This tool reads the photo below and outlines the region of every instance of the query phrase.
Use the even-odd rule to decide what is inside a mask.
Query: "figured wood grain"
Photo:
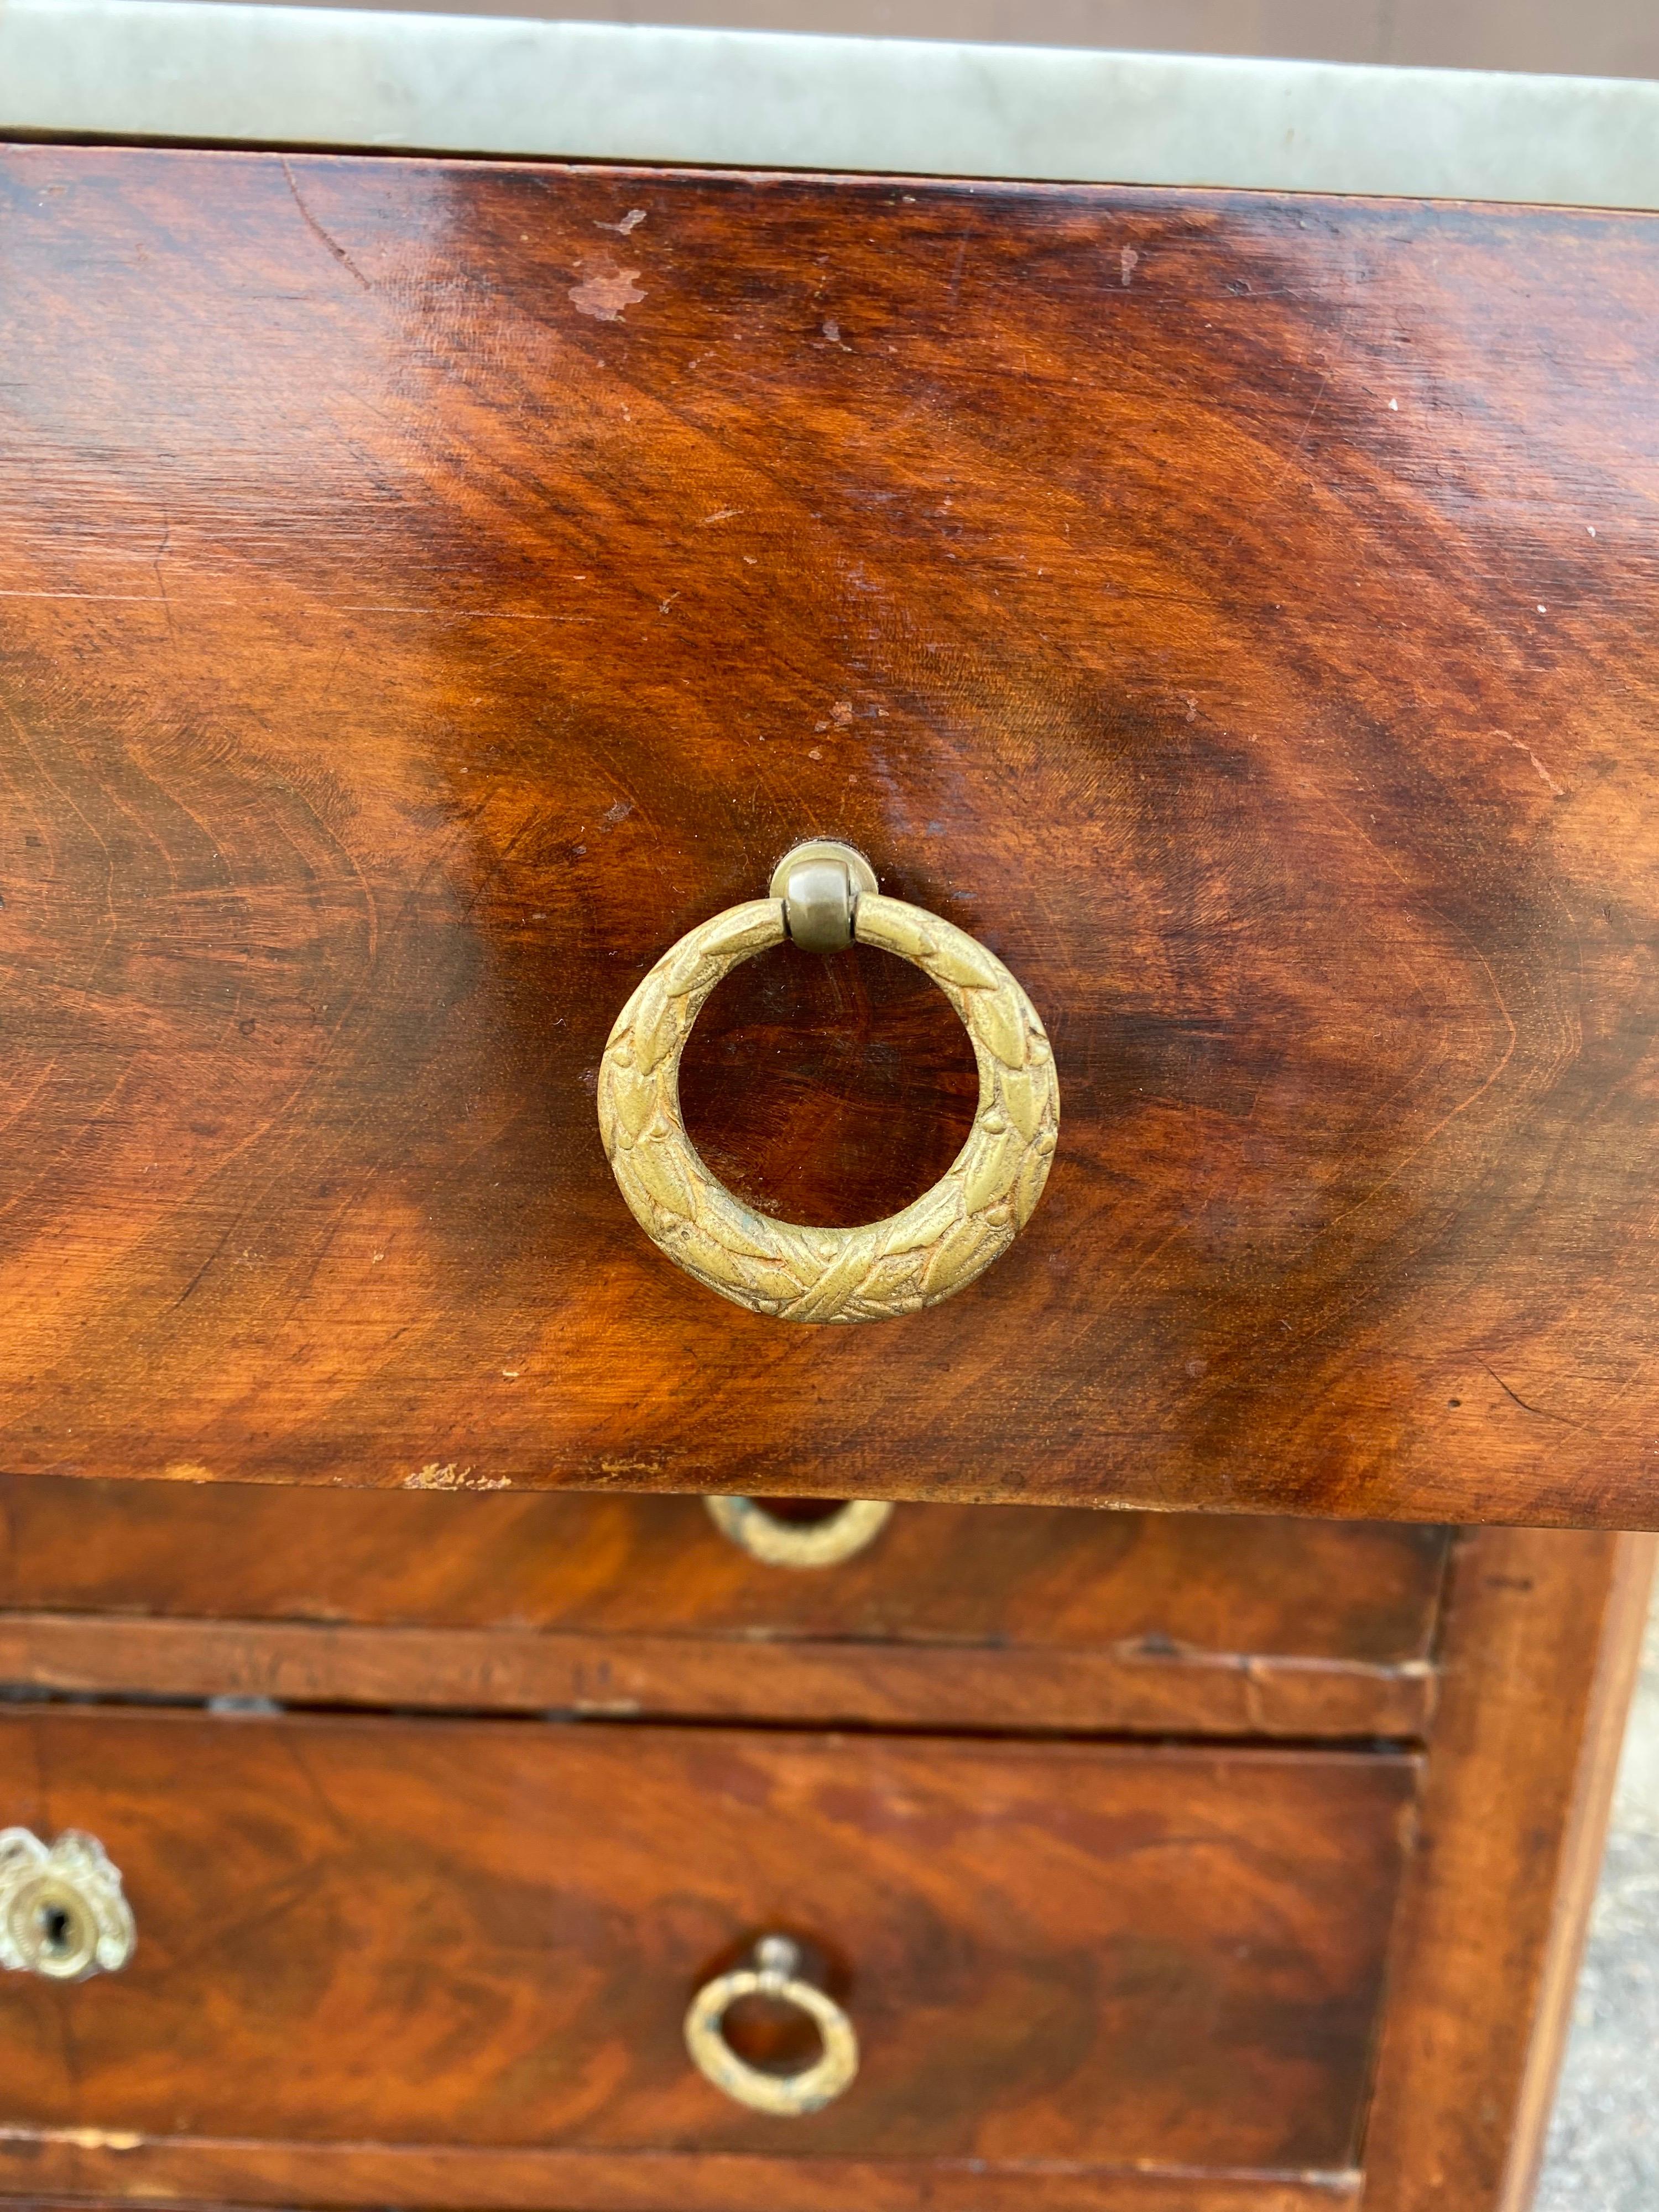
[[[1419,1738],[1433,1706],[1432,1643],[1446,1543],[1444,1530],[1285,1519],[907,1505],[868,1552],[821,1572],[786,1572],[752,1559],[717,1531],[700,1500],[611,1496],[419,1494],[0,1477],[0,1681],[80,1692],[263,1697],[289,1701],[961,1727],[1319,1738]]]
[[[1078,2168],[1152,2164],[1274,2173],[1349,2169],[1416,1765],[1404,1755],[1142,1750],[428,1720],[246,1720],[55,1708],[0,1718],[0,1790],[16,1819],[41,1831],[87,1827],[120,1867],[140,1934],[130,1968],[71,1992],[21,1976],[0,1983],[12,2127],[329,2143],[794,2156],[894,2161],[914,2191],[935,2159]],[[858,2028],[864,2063],[854,2088],[810,2122],[775,2119],[729,2105],[689,2065],[680,2022],[691,1990],[763,1930],[776,1926],[816,1943]]]
[[[554,1630],[592,1635],[913,1645],[1213,1660],[1257,1656],[1389,1668],[1427,1661],[1432,1650],[1447,1543],[1444,1529],[1297,1520],[916,1505],[897,1510],[871,1548],[828,1570],[793,1572],[764,1565],[727,1540],[697,1498],[596,1495],[407,1494],[0,1478],[0,1609],[434,1627]]]
[[[688,174],[427,161],[20,146],[4,154],[7,436],[0,459],[4,1135],[0,1161],[0,1454],[16,1472],[1145,1502],[1411,1518],[1650,1524],[1659,1421],[1659,1260],[1651,1207],[1656,1019],[1655,522],[1659,218],[1215,194]],[[619,1203],[592,1124],[594,1071],[616,1011],[678,935],[761,888],[781,851],[808,832],[858,843],[890,891],[958,922],[1018,975],[1054,1039],[1065,1131],[1042,1210],[995,1270],[939,1310],[828,1338],[735,1312],[662,1261]],[[862,954],[827,964],[779,950],[710,1003],[685,1092],[692,1133],[723,1182],[791,1219],[856,1220],[915,1195],[961,1144],[973,1081],[954,1019]]]
[[[1366,2212],[1528,2212],[1589,1915],[1653,1577],[1656,1547],[1650,1537],[1494,1529],[1472,1532],[1459,1547],[1450,1584],[1440,1708],[1429,1756],[1420,1826],[1403,1898],[1364,2154]]]

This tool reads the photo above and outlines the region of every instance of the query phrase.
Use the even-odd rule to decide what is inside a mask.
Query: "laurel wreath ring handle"
[[[913,963],[945,993],[969,1031],[981,1084],[974,1127],[955,1161],[933,1188],[894,1215],[854,1228],[814,1227],[782,1222],[751,1208],[720,1183],[699,1157],[684,1127],[678,1093],[679,1058],[700,1010],[718,984],[736,965],[787,938],[785,902],[776,896],[732,907],[683,936],[651,969],[617,1018],[600,1065],[597,1103],[602,1140],[621,1193],[642,1230],[665,1255],[707,1287],[754,1312],[801,1322],[848,1323],[899,1317],[955,1295],[1001,1256],[1031,1216],[1045,1185],[1056,1141],[1060,1103],[1052,1052],[1042,1021],[1017,980],[984,945],[940,916],[870,890],[855,896],[852,936]]]
[[[789,1937],[770,1934],[755,1945],[749,1962],[705,1984],[695,1993],[684,2021],[686,2049],[699,2070],[712,2085],[740,2106],[775,2117],[805,2117],[820,2111],[850,2087],[860,2069],[860,2045],[853,2021],[834,1998],[805,1976],[799,1947]],[[760,1996],[805,2012],[817,2032],[821,2047],[817,2059],[797,2071],[780,2074],[748,2063],[725,2039],[724,2016],[738,2000]]]
[[[712,1522],[729,1542],[763,1565],[800,1571],[823,1570],[846,1562],[868,1548],[882,1534],[895,1510],[891,1500],[844,1499],[823,1519],[798,1523],[776,1516],[751,1497],[715,1494],[704,1496],[703,1504]]]

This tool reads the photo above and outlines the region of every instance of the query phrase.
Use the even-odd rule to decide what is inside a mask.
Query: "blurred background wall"
[[[576,20],[1211,53],[1659,78],[1659,0],[392,0],[400,9]]]

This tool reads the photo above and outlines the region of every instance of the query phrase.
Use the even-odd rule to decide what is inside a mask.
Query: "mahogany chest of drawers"
[[[0,1671],[20,1688],[0,1724],[6,1805],[33,1832],[95,1834],[120,1868],[138,1939],[122,1970],[76,1986],[16,1972],[0,1984],[8,2102],[0,2179],[21,2192],[266,2204],[623,2208],[925,2206],[1264,2212],[1352,2202],[1487,2203],[1530,2157],[1595,1846],[1647,1564],[1613,1538],[1041,1509],[904,1505],[857,1555],[810,1571],[755,1559],[692,1500],[313,1493],[9,1479]],[[777,2116],[746,2111],[698,2075],[681,2038],[688,2001],[767,1930],[807,1946],[860,2039],[858,2078],[824,2111]],[[749,2023],[749,2057],[799,2068],[787,2016]]]
[[[0,393],[0,1003],[6,1025],[0,1180],[1,2191],[32,2203],[406,2207],[418,2212],[1522,2212],[1547,2102],[1651,1557],[1656,1443],[1655,481],[1659,218],[1206,193],[23,145],[0,155],[9,343]],[[778,863],[806,839],[852,849],[832,884]]]

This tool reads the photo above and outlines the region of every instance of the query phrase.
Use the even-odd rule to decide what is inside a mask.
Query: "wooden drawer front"
[[[1432,1687],[1431,1647],[1446,1543],[1444,1531],[1399,1526],[1018,1508],[902,1506],[868,1550],[830,1569],[797,1572],[757,1563],[717,1531],[697,1498],[314,1492],[10,1478],[0,1492],[0,1678],[94,1689],[136,1683],[173,1694],[266,1694],[302,1702],[443,1703],[798,1717],[1318,1735],[1413,1735],[1425,1723]],[[138,1613],[149,1620],[15,1619],[28,1614]]]
[[[9,2122],[33,2130],[99,2129],[154,2136],[630,2153],[963,2160],[1301,2171],[1350,2165],[1415,1766],[1407,1757],[1011,1747],[489,1723],[228,1719],[44,1710],[0,1723],[6,1815],[42,1831],[91,1829],[124,1871],[140,1936],[131,1967],[68,1992],[15,1974],[0,1980]],[[863,2041],[863,2071],[843,2099],[811,2119],[767,2119],[729,2104],[687,2064],[680,2021],[692,1990],[740,1945],[777,1925],[823,1946]]]
[[[1659,1262],[1649,1218],[1658,999],[1650,552],[1632,515],[1655,477],[1659,218],[1212,194],[27,145],[4,151],[7,442],[0,463],[7,1144],[0,1170],[0,1445],[15,1472],[1025,1498],[1649,1524]],[[831,834],[867,849],[885,889],[963,925],[1008,962],[1049,1027],[1062,1093],[1060,1147],[1043,1205],[1006,1259],[950,1303],[893,1324],[820,1331],[744,1315],[666,1264],[621,1204],[595,1129],[596,1068],[621,1003],[680,933],[762,889],[796,838]],[[823,964],[775,949],[715,994],[686,1082],[694,1130],[716,1172],[799,1220],[838,1220],[912,1196],[957,1149],[974,1094],[962,1033],[937,991],[872,951]]]

